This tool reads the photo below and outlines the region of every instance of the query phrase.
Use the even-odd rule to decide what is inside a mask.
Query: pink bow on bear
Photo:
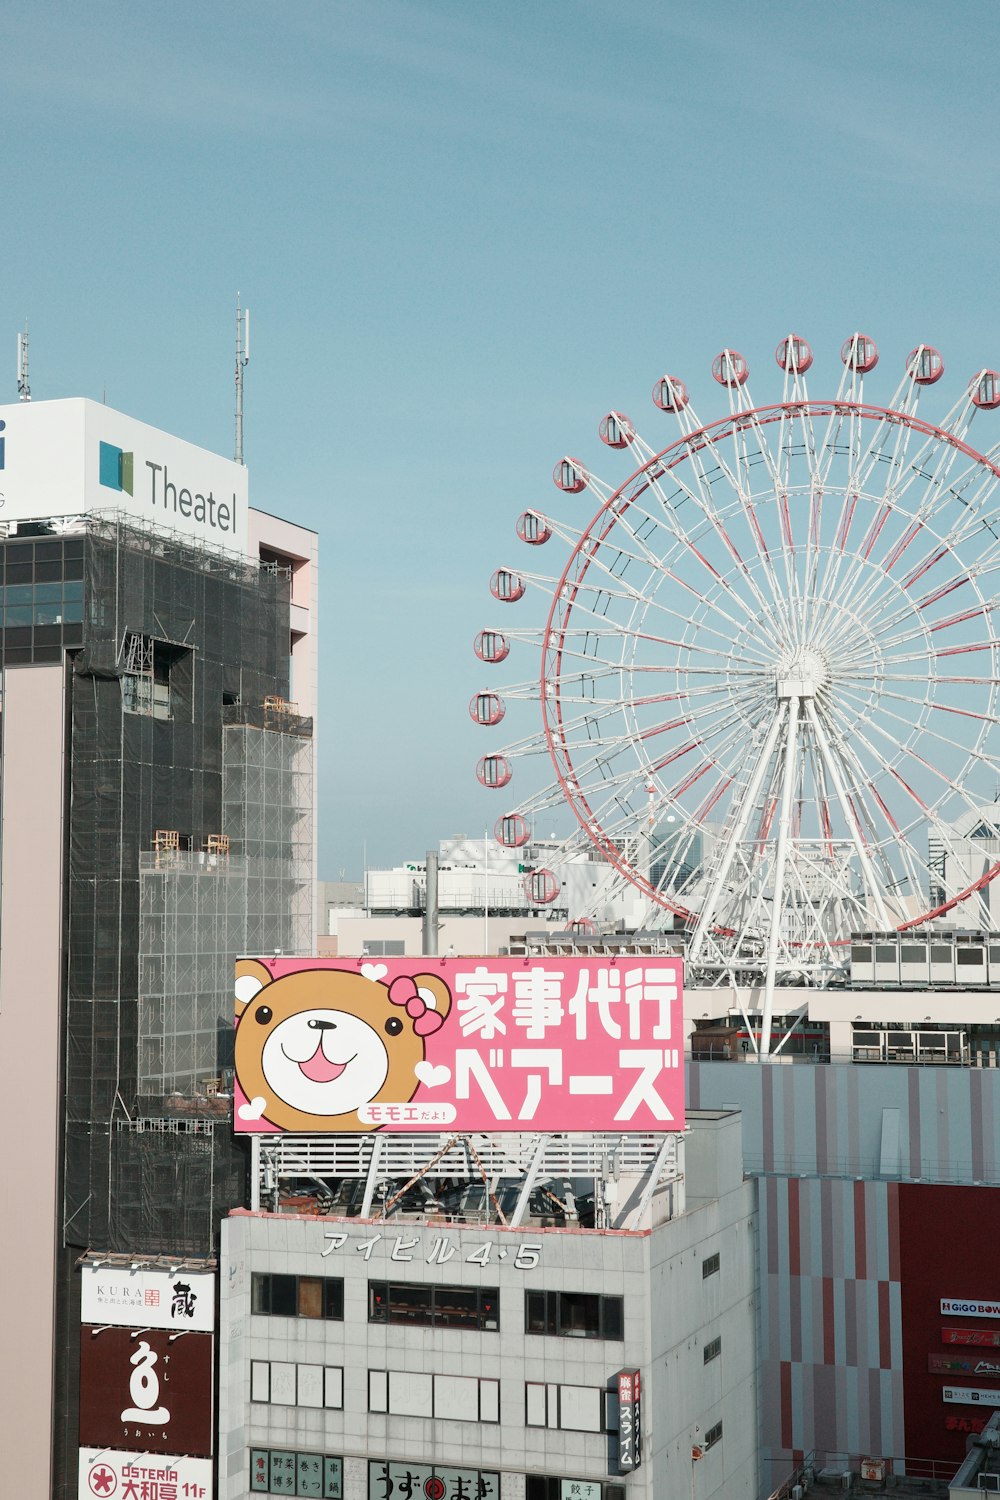
[[[389,999],[392,1004],[405,1006],[407,1014],[412,1019],[415,1033],[421,1036],[427,1036],[437,1031],[443,1024],[443,1017],[429,1007],[418,991],[412,978],[408,976],[401,976],[393,980],[388,989]]]

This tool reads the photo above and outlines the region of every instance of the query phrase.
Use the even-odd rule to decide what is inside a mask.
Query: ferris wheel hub
[[[787,655],[779,664],[776,674],[776,694],[779,702],[795,698],[814,698],[830,682],[830,666],[824,654],[812,648],[803,647]]]

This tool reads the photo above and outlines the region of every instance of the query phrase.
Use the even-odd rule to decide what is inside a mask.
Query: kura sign
[[[676,1131],[684,1128],[682,990],[680,958],[597,957],[554,959],[240,960],[236,967],[235,1129],[242,1132],[477,1131]]]

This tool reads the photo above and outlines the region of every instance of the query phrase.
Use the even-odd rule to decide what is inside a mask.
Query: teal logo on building
[[[100,442],[99,471],[100,485],[133,496],[133,480],[134,456],[132,452],[125,452],[108,443]]]

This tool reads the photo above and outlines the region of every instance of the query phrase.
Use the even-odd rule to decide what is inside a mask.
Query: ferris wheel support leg
[[[716,906],[752,812],[779,735],[785,709],[783,704],[772,721],[747,787],[742,806],[704,904],[688,950],[688,961],[694,963],[699,957],[708,931],[714,920]]]
[[[861,837],[856,818],[853,813],[839,768],[828,739],[820,721],[814,702],[810,699],[805,702],[806,715],[813,732],[821,757],[832,782],[841,810],[855,847],[870,900],[873,904],[881,929],[887,929],[895,925],[885,907],[868,852]]]
[[[796,755],[798,724],[801,701],[797,695],[788,699],[788,716],[785,743],[781,798],[775,860],[771,918],[769,926],[759,1056],[760,1061],[770,1060],[770,1044],[776,970],[783,906],[784,875],[786,862]]]

